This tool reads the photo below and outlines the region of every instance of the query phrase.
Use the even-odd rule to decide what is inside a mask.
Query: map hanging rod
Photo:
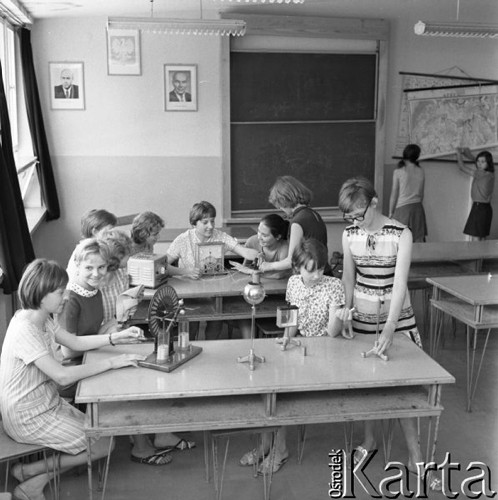
[[[418,92],[430,90],[442,90],[449,89],[466,88],[473,87],[490,86],[497,85],[498,81],[493,82],[484,82],[469,84],[438,86],[419,88],[411,88],[403,89],[403,92],[408,93],[414,92]]]
[[[415,76],[434,77],[444,79],[450,79],[465,80],[485,83],[498,84],[498,80],[494,80],[482,78],[477,78],[462,76],[451,75],[435,74],[426,73],[408,72],[400,71],[399,74],[402,75]]]

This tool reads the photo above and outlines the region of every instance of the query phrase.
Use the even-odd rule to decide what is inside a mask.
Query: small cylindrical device
[[[169,346],[169,337],[170,337],[169,333],[165,328],[161,328],[158,335],[157,347],[156,362],[166,362],[168,358],[170,353]]]
[[[183,309],[180,313],[180,318],[178,322],[178,349],[183,350],[188,349],[189,343],[189,322],[185,315]]]

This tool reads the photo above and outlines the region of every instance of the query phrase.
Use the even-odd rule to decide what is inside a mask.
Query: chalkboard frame
[[[279,37],[302,39],[320,39],[320,43],[329,39],[337,39],[341,43],[351,40],[351,53],[358,52],[354,45],[359,41],[367,40],[375,43],[378,58],[376,98],[374,170],[372,174],[375,187],[381,201],[383,196],[383,181],[385,130],[386,122],[387,74],[389,30],[389,22],[383,19],[329,18],[282,16],[268,16],[248,14],[224,13],[223,18],[244,19],[247,24],[247,35],[257,37],[259,42],[270,39],[269,46]],[[275,210],[266,208],[238,211],[233,209],[231,201],[231,132],[229,99],[224,99],[222,112],[223,116],[223,216],[226,223],[256,223],[261,216]],[[222,62],[222,91],[225,96],[230,96],[230,50],[236,50],[228,39],[224,42]],[[330,206],[317,208],[327,222],[342,221],[342,216],[337,207]],[[346,48],[343,53],[350,53]],[[294,52],[291,47],[288,52]]]

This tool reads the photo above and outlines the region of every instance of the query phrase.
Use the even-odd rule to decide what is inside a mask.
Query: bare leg
[[[275,447],[275,461],[278,462],[287,457],[288,457],[289,453],[286,442],[287,429],[286,425],[279,428],[277,433],[274,445]]]
[[[422,462],[423,460],[418,436],[417,427],[417,423],[416,418],[400,418],[400,423],[406,442],[408,449],[408,466],[409,470],[413,471],[417,471],[417,462]]]
[[[273,473],[278,472],[282,466],[286,463],[289,455],[286,442],[287,429],[284,425],[278,429],[273,445],[274,447],[274,452]],[[258,473],[263,474],[268,473],[271,469],[271,456],[267,456],[260,465],[258,469]],[[271,434],[266,434],[266,437],[270,435]]]
[[[375,430],[375,421],[369,420],[364,422],[364,436],[361,447],[362,445],[368,452],[376,447]]]
[[[22,477],[24,481],[20,483],[16,489],[18,492],[17,496],[21,496],[19,490],[26,496],[34,500],[40,499],[44,499],[43,490],[48,482],[53,477],[54,463],[54,457],[49,457],[46,462],[42,460],[26,464],[17,464],[13,467],[12,474],[18,479]],[[74,467],[88,463],[86,450],[75,455],[71,455],[66,453],[61,453],[59,458],[60,472],[62,473]],[[110,438],[103,437],[93,443],[91,449],[91,455],[92,461],[94,461],[107,456],[110,442]],[[46,473],[48,468],[49,474]],[[16,497],[16,491],[14,493]]]
[[[289,453],[286,442],[287,428],[283,426],[284,427],[280,427],[277,433],[274,444],[275,450],[275,462],[277,463],[288,457]],[[266,456],[269,454],[272,442],[272,433],[267,432],[262,434],[261,440],[263,455]],[[253,452],[247,452],[244,457]],[[246,463],[245,465],[252,465]]]
[[[134,435],[132,439],[133,439],[133,445],[131,455],[136,457],[143,458],[147,457],[155,453],[155,449],[146,435]]]

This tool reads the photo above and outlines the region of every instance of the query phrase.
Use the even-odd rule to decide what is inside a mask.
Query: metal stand
[[[255,319],[256,313],[255,304],[252,305],[251,326],[251,337],[252,341],[250,350],[248,355],[242,356],[237,357],[237,362],[242,363],[249,363],[249,368],[252,372],[255,368],[255,363],[264,363],[266,359],[262,356],[257,356],[254,352],[255,328]]]
[[[284,335],[282,338],[278,338],[276,339],[276,343],[281,345],[281,350],[284,351],[290,346],[297,346],[297,347],[301,346],[301,341]]]
[[[237,357],[237,362],[242,363],[248,363],[251,371],[255,370],[255,363],[264,363],[266,359],[262,356],[257,356],[254,352],[255,330],[256,311],[255,306],[263,301],[265,297],[265,292],[260,280],[260,272],[255,271],[252,276],[252,281],[246,285],[243,292],[243,296],[246,302],[252,305],[251,312],[252,310],[251,319],[251,339],[252,341],[250,350],[248,355]]]
[[[388,361],[388,356],[384,354],[380,354],[377,352],[380,326],[380,318],[381,306],[384,302],[384,299],[380,296],[378,297],[377,312],[376,337],[376,340],[373,348],[368,351],[361,352],[362,359],[371,356],[377,356],[384,361]]]

